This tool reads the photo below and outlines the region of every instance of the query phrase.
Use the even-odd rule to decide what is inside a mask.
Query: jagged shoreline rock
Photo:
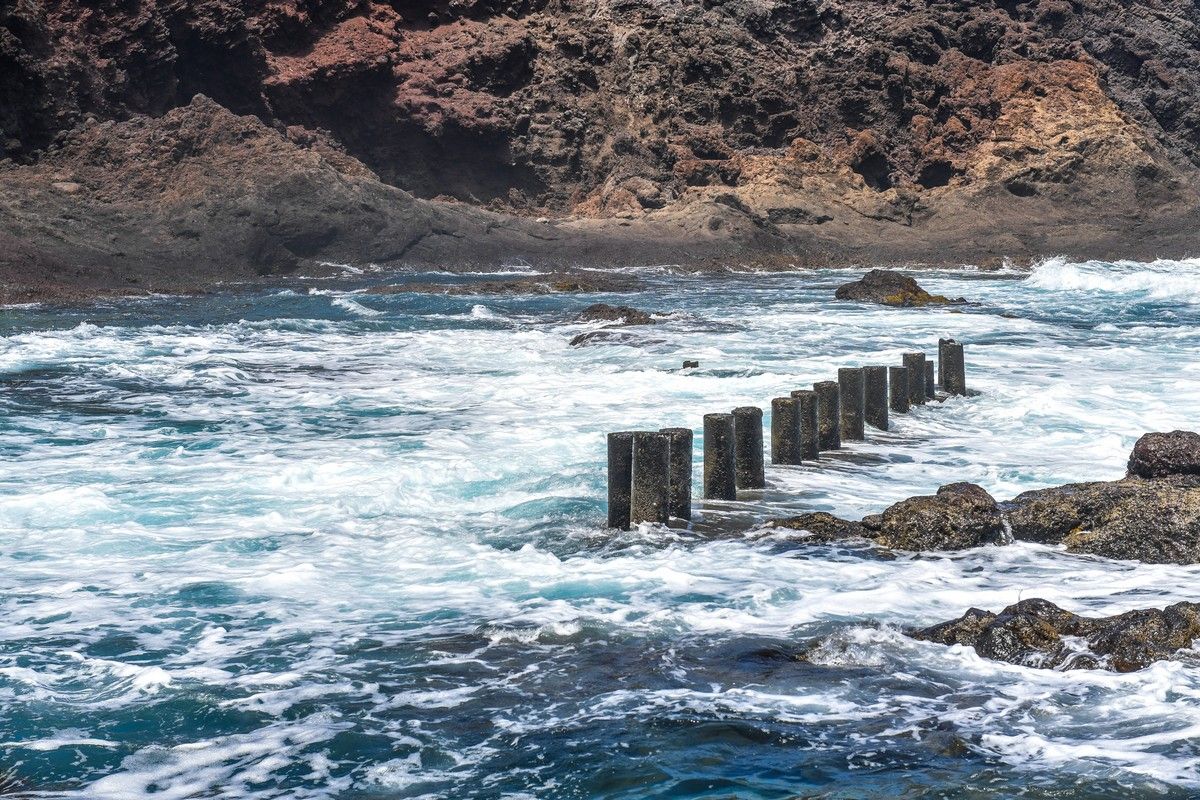
[[[1001,545],[1011,540],[1063,546],[1068,552],[1150,563],[1200,564],[1200,475],[1192,472],[1200,461],[1200,435],[1177,431],[1169,434],[1153,433],[1144,435],[1135,446],[1130,469],[1149,470],[1155,477],[1145,478],[1134,475],[1115,481],[1082,483],[1029,491],[999,504],[982,488],[965,482],[943,486],[934,496],[916,497],[895,503],[882,513],[854,522],[823,513],[769,521],[766,526],[807,531],[811,542],[827,542],[848,538],[863,538],[890,549],[923,552],[951,551],[986,545]]]
[[[1118,672],[1130,672],[1142,669],[1156,661],[1173,657],[1200,636],[1200,604],[1183,602],[1161,609],[1141,609],[1106,618],[1090,618],[1078,616],[1042,599],[1031,598],[1007,607],[998,614],[972,608],[958,619],[907,633],[914,639],[948,645],[968,645],[983,657],[1025,666],[1052,669],[1106,669]]]
[[[835,299],[842,300],[868,302],[897,307],[923,307],[933,305],[962,305],[968,302],[963,298],[951,299],[941,295],[933,295],[920,287],[915,279],[892,270],[874,269],[865,274],[861,279],[841,285],[835,292]]]
[[[1057,253],[1109,259],[1185,255],[1199,247],[1200,33],[1192,0],[932,4],[734,0],[722,3],[479,1],[443,4],[333,0],[247,4],[221,0],[104,4],[65,0],[0,6],[0,182],[0,302],[115,292],[176,291],[330,271],[321,262],[459,270],[498,268],[519,258],[540,268],[677,264],[687,269],[792,268],[799,266],[993,264]],[[238,136],[196,135],[207,127]]]

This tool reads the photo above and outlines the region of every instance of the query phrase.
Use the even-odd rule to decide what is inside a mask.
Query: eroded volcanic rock
[[[596,303],[586,308],[577,315],[577,321],[584,322],[614,322],[626,326],[651,325],[656,324],[651,314],[629,306],[615,306],[604,303]]]
[[[1128,475],[1151,479],[1174,475],[1200,475],[1200,435],[1194,432],[1177,430],[1169,433],[1150,433],[1140,438],[1132,451],[1128,464]]]
[[[998,614],[972,608],[962,618],[909,633],[913,638],[948,645],[958,644],[972,647],[983,657],[1026,666],[1057,669],[1107,669],[1119,672],[1137,671],[1157,660],[1172,658],[1200,635],[1200,604],[1181,602],[1163,609],[1142,609],[1107,618],[1084,618],[1064,610],[1046,600],[1028,599],[1006,608]]]
[[[637,290],[641,284],[637,279],[622,275],[591,272],[557,272],[497,280],[476,280],[458,283],[414,282],[373,287],[366,292],[370,294],[402,294],[406,293],[464,295],[541,295],[565,293],[570,294],[631,292]]]
[[[969,483],[956,483],[941,487],[935,495],[912,497],[892,505],[881,514],[868,516],[859,522],[847,521],[826,513],[810,513],[791,518],[770,521],[769,526],[807,531],[812,534],[811,541],[824,542],[856,537],[867,538],[888,549],[912,551],[952,551],[990,544],[1003,543],[1004,523],[998,504],[983,488]]]
[[[918,307],[934,305],[965,304],[965,298],[951,299],[941,295],[933,295],[920,287],[914,278],[892,270],[876,269],[870,271],[857,281],[842,284],[835,292],[836,299],[875,303],[892,306],[907,307]]]
[[[4,275],[114,286],[167,274],[206,283],[323,259],[498,264],[511,255],[540,256],[555,264],[680,264],[981,263],[1061,251],[1084,257],[1143,257],[1195,250],[1200,221],[1200,30],[1194,0],[910,3],[905,0],[730,0],[720,3],[662,3],[655,0],[472,0],[433,4],[411,0],[178,0],[58,0],[0,4],[0,160],[0,182],[15,188],[0,222],[0,254],[11,254]],[[198,151],[183,118],[198,93],[238,118],[252,116],[292,148],[270,147],[259,131],[223,152],[248,168],[240,175]],[[125,193],[95,194],[88,147],[109,123],[148,135],[115,163],[114,183],[129,171]],[[187,177],[162,157],[170,152],[192,166],[194,181],[142,196],[133,164],[138,152],[172,179]],[[221,223],[236,191],[247,201],[254,226],[230,212],[231,244],[198,230],[208,211]],[[323,159],[332,179],[306,185],[312,174],[280,182],[291,161],[313,169]],[[182,218],[182,236],[170,230],[169,212]],[[262,214],[273,203],[281,209],[280,223]],[[424,206],[412,199],[458,201]],[[481,207],[507,214],[468,214]]]
[[[1200,564],[1200,476],[1172,476],[1153,480],[1129,478],[1118,481],[1083,483],[1026,492],[1004,505],[1014,539],[1063,546],[1070,552],[1153,563]]]

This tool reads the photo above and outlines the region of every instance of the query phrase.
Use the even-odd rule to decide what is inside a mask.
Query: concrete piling
[[[839,449],[841,445],[840,430],[840,391],[839,384],[834,381],[823,381],[814,384],[814,390],[817,396],[818,432],[819,449],[822,451]]]
[[[677,519],[691,520],[693,431],[689,428],[666,428],[659,431],[670,438],[669,491],[668,511],[670,516]]]
[[[934,366],[933,361],[927,359],[924,364],[925,386],[925,396],[927,400],[936,399],[936,390]]]
[[[940,339],[939,344],[939,365],[941,382],[943,390],[949,394],[963,396],[967,394],[965,375],[965,358],[962,344],[952,339]]]
[[[644,522],[655,523],[667,523],[669,515],[670,437],[663,433],[638,431],[633,434],[632,480],[630,512],[630,525],[634,526]]]
[[[890,410],[897,413],[906,413],[910,410],[909,393],[908,370],[904,367],[894,367],[889,367]]]
[[[793,397],[780,397],[772,399],[771,424],[771,462],[776,465],[799,465],[802,460],[801,448],[800,401]]]
[[[818,400],[816,392],[812,390],[795,390],[790,395],[799,402],[800,434],[800,453],[802,461],[810,461],[819,460],[820,444],[819,427]]]
[[[735,420],[733,414],[706,414],[704,418],[704,473],[703,480],[704,498],[714,500],[736,500]]]
[[[608,527],[626,530],[630,529],[633,431],[609,433],[607,437],[608,469]]]
[[[737,489],[765,489],[763,426],[763,413],[760,408],[747,406],[734,409],[733,414],[735,422],[735,483]]]
[[[888,395],[888,368],[884,366],[869,366],[863,368],[864,380],[864,414],[865,422],[878,429],[887,431],[889,422],[888,415],[889,404]]]
[[[902,354],[903,364],[907,371],[908,389],[908,399],[910,405],[923,405],[926,399],[925,384],[925,354],[918,352]]]
[[[839,368],[838,378],[840,401],[840,437],[842,441],[861,441],[865,439],[865,395],[864,374],[862,368]]]

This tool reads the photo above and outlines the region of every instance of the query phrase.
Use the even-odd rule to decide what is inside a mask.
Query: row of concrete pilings
[[[907,413],[911,407],[937,397],[938,384],[947,395],[967,395],[963,345],[952,339],[940,339],[938,350],[938,376],[935,382],[934,363],[922,352],[904,353],[901,366],[873,366],[839,369],[837,381],[816,382],[811,390],[799,390],[771,400],[770,463],[790,466],[818,460],[820,452],[839,449],[844,441],[863,441],[867,425],[886,431],[890,413]],[[667,523],[670,519],[691,520],[693,431],[688,428],[668,428],[657,431],[627,431],[608,434],[608,526],[625,530],[642,523]],[[703,421],[704,456],[703,497],[708,500],[736,500],[738,490],[765,489],[763,410],[749,405],[726,413],[706,414]]]

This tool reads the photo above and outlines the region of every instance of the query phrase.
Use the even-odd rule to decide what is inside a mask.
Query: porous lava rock
[[[1107,669],[1120,672],[1141,670],[1155,661],[1171,658],[1190,646],[1200,632],[1200,605],[1188,602],[1177,603],[1164,609],[1141,609],[1106,618],[1081,617],[1043,599],[1031,598],[1009,606],[997,614],[973,608],[958,619],[908,633],[912,638],[941,644],[971,646],[982,657],[1026,666],[1055,669]]]
[[[1082,483],[1026,492],[1003,505],[1015,540],[1064,546],[1069,552],[1152,563],[1200,564],[1200,476],[1183,475],[1150,480],[1131,478],[1115,481]]]
[[[936,305],[965,304],[965,298],[951,299],[941,295],[933,295],[920,287],[914,278],[892,270],[874,269],[864,275],[861,279],[841,285],[835,292],[836,299],[875,303],[884,305],[902,307],[917,307]]]
[[[1176,475],[1200,475],[1200,433],[1177,430],[1172,432],[1158,432],[1146,434],[1135,444],[1128,463],[1128,475],[1150,479]]]
[[[998,505],[988,492],[977,485],[959,482],[941,487],[935,495],[912,497],[894,504],[880,514],[867,516],[859,522],[847,521],[823,512],[805,514],[795,517],[769,521],[768,526],[807,531],[812,534],[812,540],[822,542],[855,537],[867,538],[885,548],[909,551],[951,551],[1003,542],[1005,534],[1004,522]]]
[[[575,319],[580,322],[611,322],[626,326],[650,325],[657,324],[650,313],[634,308],[626,306],[615,306],[605,303],[596,303],[582,310]]]

